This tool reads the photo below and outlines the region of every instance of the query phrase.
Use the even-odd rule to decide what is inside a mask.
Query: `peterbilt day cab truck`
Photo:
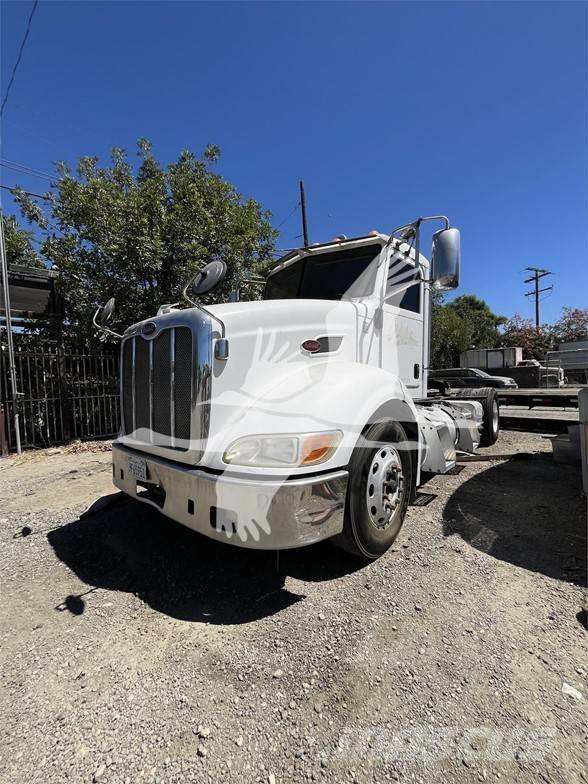
[[[112,451],[114,484],[125,493],[161,510],[165,515],[211,538],[260,549],[293,548],[327,539],[364,558],[375,559],[388,549],[398,534],[408,505],[426,473],[445,473],[455,466],[456,450],[473,451],[480,442],[493,443],[498,435],[498,408],[493,390],[467,390],[447,396],[427,394],[432,287],[451,289],[458,285],[460,254],[459,234],[443,216],[416,220],[389,234],[378,233],[300,248],[279,259],[268,275],[263,300],[193,307],[163,306],[155,317],[130,326],[121,337],[121,431]],[[184,293],[195,298],[210,290],[224,274],[223,262],[213,262],[198,273]],[[433,235],[432,265],[419,251],[422,223],[439,219],[445,226]],[[94,316],[96,325],[106,329],[114,307],[112,300]]]

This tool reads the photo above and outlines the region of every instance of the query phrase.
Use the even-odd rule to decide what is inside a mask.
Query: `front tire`
[[[353,554],[369,560],[375,560],[390,548],[402,527],[412,488],[412,465],[407,436],[401,425],[391,420],[385,420],[370,425],[364,432],[352,454],[349,466],[349,482],[347,494],[343,532],[332,540],[335,545]]]

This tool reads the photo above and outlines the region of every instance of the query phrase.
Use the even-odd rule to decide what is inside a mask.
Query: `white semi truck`
[[[305,247],[286,254],[270,270],[262,300],[203,306],[164,305],[155,317],[130,326],[121,337],[121,432],[112,449],[113,483],[127,494],[160,509],[165,515],[211,538],[260,549],[293,548],[327,539],[362,557],[375,560],[392,544],[426,474],[449,472],[455,465],[457,449],[469,452],[481,445],[494,443],[498,434],[498,408],[494,389],[427,394],[432,287],[451,290],[459,285],[460,233],[442,216],[418,219],[388,234],[380,233]],[[195,298],[212,289],[224,275],[224,263],[214,261],[198,273],[184,293]],[[419,252],[421,225],[426,221],[441,221],[445,226],[433,235],[432,264]],[[108,330],[114,304],[112,300],[95,314],[95,325]]]

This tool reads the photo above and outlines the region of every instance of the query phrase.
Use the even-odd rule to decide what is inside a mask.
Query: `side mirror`
[[[115,332],[106,325],[112,320],[115,308],[115,298],[110,298],[105,305],[98,308],[94,314],[92,321],[95,326],[103,332],[114,336],[121,339],[123,336]]]
[[[432,278],[433,288],[437,290],[449,290],[456,289],[459,284],[460,260],[461,255],[460,244],[460,231],[455,228],[449,228],[436,232],[433,236],[432,265]]]
[[[98,321],[100,325],[105,326],[111,321],[114,313],[115,307],[115,298],[110,298],[103,307],[102,307],[98,316]]]
[[[188,285],[191,294],[197,297],[212,291],[225,277],[227,270],[226,264],[223,261],[217,260],[206,265],[199,271],[195,274]]]

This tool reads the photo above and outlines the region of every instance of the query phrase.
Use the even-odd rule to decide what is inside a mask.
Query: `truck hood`
[[[320,337],[333,334],[350,336],[354,333],[358,317],[358,305],[348,301],[338,301],[303,299],[288,299],[286,300],[270,300],[230,303],[209,306],[208,310],[224,322],[229,340],[232,336],[257,335],[262,333],[273,338],[276,344],[303,336],[302,340]]]
[[[293,300],[274,300],[234,303],[210,306],[210,314],[224,321],[228,343],[228,359],[215,362],[213,377],[213,396],[211,411],[218,433],[243,416],[245,411],[253,407],[264,411],[266,428],[268,416],[273,412],[281,415],[291,407],[296,396],[296,391],[318,383],[326,365],[356,361],[358,307],[355,303],[297,299]],[[317,353],[309,353],[301,347],[305,340],[328,338]],[[282,392],[277,400],[270,390],[285,384],[290,392],[284,400]]]

